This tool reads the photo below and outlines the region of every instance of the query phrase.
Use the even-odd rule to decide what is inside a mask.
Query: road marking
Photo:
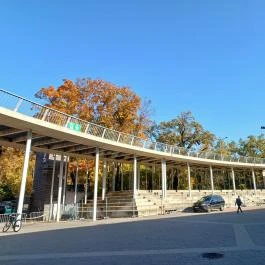
[[[34,254],[8,255],[4,255],[0,256],[0,261],[23,260],[39,260],[54,259],[77,258],[98,257],[121,256],[132,256],[155,255],[162,255],[185,254],[195,253],[214,252],[233,252],[245,250],[256,250],[265,251],[265,247],[256,246],[247,248],[244,245],[244,248],[236,246],[237,247],[228,247],[206,248],[195,248],[173,249],[166,249],[158,250],[160,249],[142,250],[134,250],[112,251],[103,251],[87,252],[65,253],[50,253]]]
[[[236,241],[237,245],[238,246],[244,248],[254,247],[255,245],[252,240],[244,225],[240,224],[234,224],[233,227]]]

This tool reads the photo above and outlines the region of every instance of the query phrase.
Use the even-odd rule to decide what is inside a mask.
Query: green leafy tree
[[[264,135],[260,135],[256,137],[257,136],[249,135],[246,140],[241,139],[239,140],[238,149],[238,154],[243,156],[256,157],[265,157],[265,142]]]
[[[194,151],[194,150],[202,152],[202,151],[206,151],[211,149],[213,145],[215,137],[212,133],[204,129],[200,123],[196,121],[194,117],[190,111],[186,112],[183,112],[178,116],[170,121],[162,122],[158,125],[153,124],[153,127],[149,130],[149,135],[154,138],[158,141],[172,145],[176,145],[180,147],[184,148],[188,151],[190,150]]]

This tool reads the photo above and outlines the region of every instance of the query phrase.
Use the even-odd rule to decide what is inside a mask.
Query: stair
[[[151,192],[144,190],[138,190],[136,198],[134,200],[132,191],[120,191],[108,193],[104,201],[98,198],[97,205],[97,219],[108,218],[117,218],[139,216],[137,217],[165,214],[172,212],[183,211],[191,211],[191,208],[194,202],[198,200],[202,197],[211,194],[211,190],[192,191],[190,196],[188,190],[182,190],[178,191],[172,190],[168,190],[165,198],[163,200],[161,190],[155,190]],[[254,206],[265,206],[265,191],[258,191],[254,195],[254,191],[248,190],[243,191],[237,190],[236,192],[229,190],[225,190],[221,191],[215,191],[214,194],[220,195],[225,199],[226,207],[234,207],[236,198],[239,194],[245,206],[249,207]],[[86,204],[81,204],[78,210],[80,218],[92,218],[93,214],[93,200],[89,200]]]
[[[129,217],[138,216],[138,214],[135,203],[133,197],[133,193],[130,191],[119,191],[115,192],[109,192],[106,196],[104,201],[100,198],[98,198],[97,203],[97,219],[108,218],[114,218]],[[93,200],[89,200],[86,204],[81,204],[78,211],[79,211],[80,218],[92,218],[93,214]]]

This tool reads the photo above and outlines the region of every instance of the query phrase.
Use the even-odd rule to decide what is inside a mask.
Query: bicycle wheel
[[[11,225],[11,223],[10,222],[6,222],[2,230],[3,232],[7,232]]]
[[[22,226],[22,221],[20,220],[16,220],[13,226],[13,228],[14,232],[18,232],[21,228]]]

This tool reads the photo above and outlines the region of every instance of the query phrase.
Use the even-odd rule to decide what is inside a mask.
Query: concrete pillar
[[[133,196],[135,200],[137,193],[136,185],[137,175],[137,159],[135,155],[134,156],[133,172]]]
[[[62,187],[63,170],[63,166],[64,156],[65,155],[61,154],[60,168],[59,177],[58,194],[57,206],[57,210],[56,221],[58,222],[60,221],[61,213],[61,203]]]
[[[166,162],[163,158],[161,162],[162,178],[162,198],[166,198],[167,188],[166,170]]]
[[[255,173],[254,168],[252,168],[252,175],[253,187],[255,194],[256,192],[256,186]]]
[[[52,176],[51,188],[50,195],[50,201],[49,216],[49,220],[51,220],[53,215],[53,198],[54,182],[55,171],[56,163],[56,155],[54,155],[53,167]]]
[[[107,161],[105,157],[104,160],[103,169],[103,173],[102,188],[102,200],[105,200],[106,190],[106,184],[107,168]]]
[[[190,167],[189,163],[187,163],[187,167],[188,177],[188,185],[189,197],[191,197],[191,180],[190,171]]]
[[[21,183],[20,188],[19,199],[18,203],[17,214],[18,214],[17,219],[21,219],[21,215],[23,210],[24,198],[26,185],[26,181],[28,169],[30,154],[32,138],[32,131],[28,131],[27,135],[26,150],[25,149],[24,163],[23,167]]]
[[[96,221],[97,213],[97,201],[98,185],[98,180],[99,164],[99,149],[97,146],[96,150],[95,165],[95,175],[94,192],[93,209],[93,221]]]
[[[213,172],[211,164],[210,167],[210,177],[211,187],[212,195],[214,192],[214,187],[213,176]]]
[[[233,187],[233,191],[236,192],[235,179],[234,169],[232,168],[231,167],[232,179]]]

